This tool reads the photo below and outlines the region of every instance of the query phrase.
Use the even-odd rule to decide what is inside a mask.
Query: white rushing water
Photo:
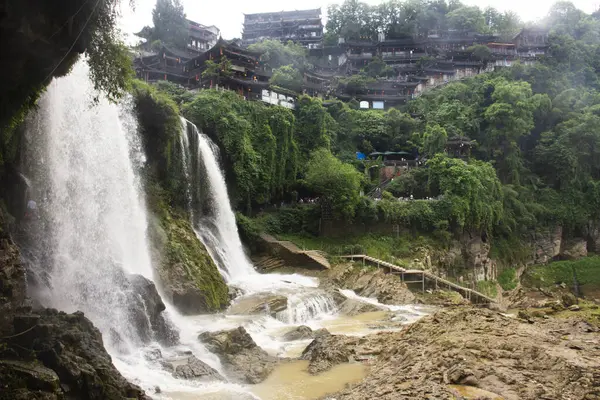
[[[110,331],[130,350],[136,347],[139,341],[129,315],[127,295],[123,287],[127,274],[136,274],[152,279],[152,271],[146,237],[146,213],[140,183],[134,167],[143,160],[135,118],[126,104],[118,107],[102,98],[95,104],[85,65],[76,64],[71,76],[53,81],[39,103],[39,110],[28,125],[28,138],[32,144],[33,195],[46,226],[37,238],[46,246],[47,263],[50,268],[48,287],[44,301],[46,305],[70,312],[81,310],[93,318],[95,324],[105,333]]]
[[[252,293],[318,286],[318,280],[298,274],[281,275],[277,274],[261,274],[256,271],[245,253],[239,236],[234,213],[231,207],[224,176],[219,163],[219,149],[206,135],[200,132],[194,124],[182,118],[182,136],[180,142],[183,147],[182,159],[184,164],[185,176],[189,178],[188,193],[188,202],[191,206],[192,221],[195,231],[217,264],[228,285],[236,287],[247,293]]]
[[[238,232],[223,173],[220,168],[218,147],[192,124],[182,119],[180,145],[185,178],[188,182],[187,201],[193,226],[199,239],[204,243],[227,283],[241,290],[241,299],[258,294],[286,296],[288,308],[271,317],[269,310],[258,316],[220,314],[208,316],[183,317],[168,303],[163,315],[180,337],[175,344],[159,344],[160,338],[143,334],[139,325],[151,325],[144,307],[135,307],[143,297],[132,289],[132,283],[139,275],[152,282],[153,272],[147,235],[147,217],[143,192],[138,174],[145,161],[131,104],[126,101],[118,105],[110,103],[92,89],[85,63],[78,63],[69,76],[53,81],[40,101],[38,111],[27,123],[27,174],[32,177],[29,192],[38,205],[39,217],[32,222],[30,269],[33,269],[33,293],[43,305],[70,312],[80,310],[101,330],[105,344],[116,366],[126,378],[140,385],[155,398],[193,399],[198,398],[231,399],[253,398],[246,387],[225,382],[195,382],[174,378],[153,355],[158,349],[165,359],[180,359],[190,352],[225,375],[217,356],[209,352],[197,339],[198,333],[244,326],[260,347],[275,355],[298,354],[303,343],[282,341],[282,336],[294,326],[305,324],[315,329],[336,318],[337,307],[331,295],[319,289],[318,279],[296,274],[259,274],[244,252]],[[343,292],[347,296],[369,302],[374,300]],[[152,394],[154,386],[159,386],[164,394]]]
[[[145,161],[137,131],[137,123],[130,104],[126,101],[118,105],[112,104],[93,90],[85,63],[77,63],[70,75],[53,81],[39,103],[39,110],[27,121],[27,169],[32,178],[31,195],[38,205],[39,217],[30,223],[32,255],[30,266],[38,280],[34,284],[33,294],[44,306],[57,308],[67,312],[82,310],[102,332],[105,345],[118,369],[129,379],[150,391],[157,385],[164,391],[188,393],[235,393],[247,393],[246,389],[230,383],[197,383],[176,379],[147,354],[159,349],[165,358],[173,358],[190,351],[197,357],[220,371],[219,359],[207,351],[197,339],[199,329],[181,316],[169,305],[163,314],[180,334],[179,344],[172,346],[160,346],[153,337],[149,339],[140,333],[140,319],[131,313],[140,294],[133,294],[129,278],[138,274],[151,281],[153,273],[147,236],[147,218],[144,198],[138,171]],[[136,310],[142,313],[142,324],[149,320],[143,305]]]
[[[338,291],[347,298],[375,306],[383,310],[387,310],[392,312],[397,315],[395,319],[400,320],[405,323],[412,323],[430,313],[432,307],[426,307],[412,304],[402,305],[390,305],[381,303],[375,298],[371,298],[358,295],[353,290],[341,289]]]

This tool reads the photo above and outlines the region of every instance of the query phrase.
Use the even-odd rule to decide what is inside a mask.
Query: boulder
[[[173,327],[162,312],[167,308],[159,295],[153,282],[140,275],[129,275],[130,289],[129,311],[140,336],[145,343],[155,340],[166,345],[173,345],[177,343],[179,339],[179,334]]]
[[[27,287],[25,269],[22,264],[20,255],[17,247],[10,238],[2,236],[0,231],[0,297],[3,301],[0,301],[0,337],[12,335],[13,331],[12,316],[25,304],[27,293]]]
[[[568,260],[573,260],[585,257],[588,255],[587,242],[585,239],[573,239],[563,243],[563,248],[561,252],[561,257]]]
[[[188,358],[184,364],[176,365],[173,375],[175,378],[192,380],[207,381],[216,381],[214,380],[224,381],[225,379],[214,369],[194,356],[193,355]]]
[[[562,235],[563,231],[562,227],[558,226],[552,230],[542,231],[536,231],[532,233],[530,241],[531,241],[534,251],[534,255],[533,264],[544,264],[552,260],[560,254],[562,245]]]
[[[162,208],[154,214],[161,215],[160,219],[152,214],[149,219],[149,234],[154,259],[159,261],[156,263],[157,280],[167,300],[174,305],[179,312],[185,315],[193,315],[209,313],[223,310],[229,303],[229,290],[224,280],[202,242],[198,240],[187,216],[176,213],[170,208]],[[151,205],[159,208],[158,204]]]
[[[574,294],[570,293],[564,293],[561,297],[562,304],[567,308],[573,305],[574,305],[578,304],[578,300]]]
[[[322,335],[311,342],[303,352],[301,358],[310,361],[308,369],[309,373],[316,374],[323,372],[338,364],[350,362],[354,354],[354,348],[348,342],[354,343],[357,339],[348,337],[349,338],[342,337],[338,335]]]
[[[267,314],[274,317],[279,312],[286,310],[288,305],[286,296],[264,293],[258,293],[252,295],[240,297],[231,305],[227,311],[228,314],[241,315]]]
[[[350,316],[354,316],[365,313],[370,312],[385,311],[385,309],[372,304],[353,299],[345,299],[339,306],[339,312],[345,315]]]
[[[293,329],[285,334],[282,339],[285,341],[291,341],[309,339],[314,339],[314,333],[311,328],[303,325]]]
[[[277,362],[276,358],[269,355],[255,343],[251,336],[246,331],[242,326],[236,329],[214,332],[205,332],[199,335],[199,340],[204,343],[208,350],[218,355],[223,365],[234,379],[240,382],[254,384],[259,383],[266,379],[273,369]]]
[[[23,364],[15,364],[12,360],[2,368],[9,368],[25,379],[14,379],[7,384],[3,381],[4,388],[2,394],[11,392],[20,393],[24,390],[31,391],[30,399],[52,398],[57,376],[65,398],[120,400],[124,398],[147,399],[143,391],[138,387],[126,381],[113,364],[110,356],[104,348],[101,332],[80,312],[69,314],[52,309],[44,309],[35,314],[16,315],[14,319],[14,329],[22,333],[12,338],[4,351],[4,355],[19,360]],[[37,391],[42,390],[49,395],[43,398]],[[5,398],[20,398],[16,394]],[[31,363],[44,368],[33,368]]]

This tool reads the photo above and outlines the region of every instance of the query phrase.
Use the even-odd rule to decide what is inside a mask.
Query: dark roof
[[[162,45],[162,50],[175,56],[176,57],[188,59],[188,60],[192,58],[193,56],[188,53],[187,51],[173,48]]]
[[[266,16],[271,15],[292,16],[295,14],[321,14],[321,7],[316,9],[303,10],[285,11],[273,12],[257,13],[253,13],[243,14],[246,16],[261,16],[259,15]]]

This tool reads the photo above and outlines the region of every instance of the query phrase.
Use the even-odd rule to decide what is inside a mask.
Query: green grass
[[[557,261],[544,266],[537,266],[530,269],[526,273],[522,283],[532,287],[551,287],[557,284],[565,283],[568,287],[574,284],[573,271],[575,271],[580,285],[600,287],[600,256],[594,256],[572,261]]]
[[[478,281],[476,285],[476,290],[481,293],[489,297],[494,298],[498,295],[497,290],[496,281]]]
[[[404,235],[399,237],[369,234],[334,238],[330,237],[317,237],[305,235],[289,234],[277,234],[277,239],[291,241],[300,247],[307,250],[321,250],[326,252],[332,256],[336,256],[354,254],[364,254],[400,265],[406,265],[415,258],[420,248],[427,245],[435,246],[434,240],[430,238],[408,236]]]
[[[507,268],[502,271],[498,276],[498,282],[503,290],[512,290],[517,287],[518,281],[516,272],[516,268]]]

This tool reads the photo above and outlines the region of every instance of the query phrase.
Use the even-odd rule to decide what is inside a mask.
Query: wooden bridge
[[[330,264],[323,252],[316,250],[303,250],[291,242],[278,240],[270,235],[264,233],[260,235],[264,242],[270,244],[270,252],[272,256],[276,256],[286,261],[291,265],[320,269],[330,269]]]
[[[358,255],[351,255],[341,256],[341,258],[350,259],[353,261],[362,260],[363,265],[367,263],[371,264],[389,271],[389,273],[400,276],[401,280],[405,283],[414,285],[419,284],[424,292],[426,288],[426,282],[436,289],[447,289],[458,292],[466,299],[476,304],[487,304],[494,303],[495,300],[481,293],[454,283],[439,277],[429,272],[421,270],[410,270],[391,263],[362,254]]]

